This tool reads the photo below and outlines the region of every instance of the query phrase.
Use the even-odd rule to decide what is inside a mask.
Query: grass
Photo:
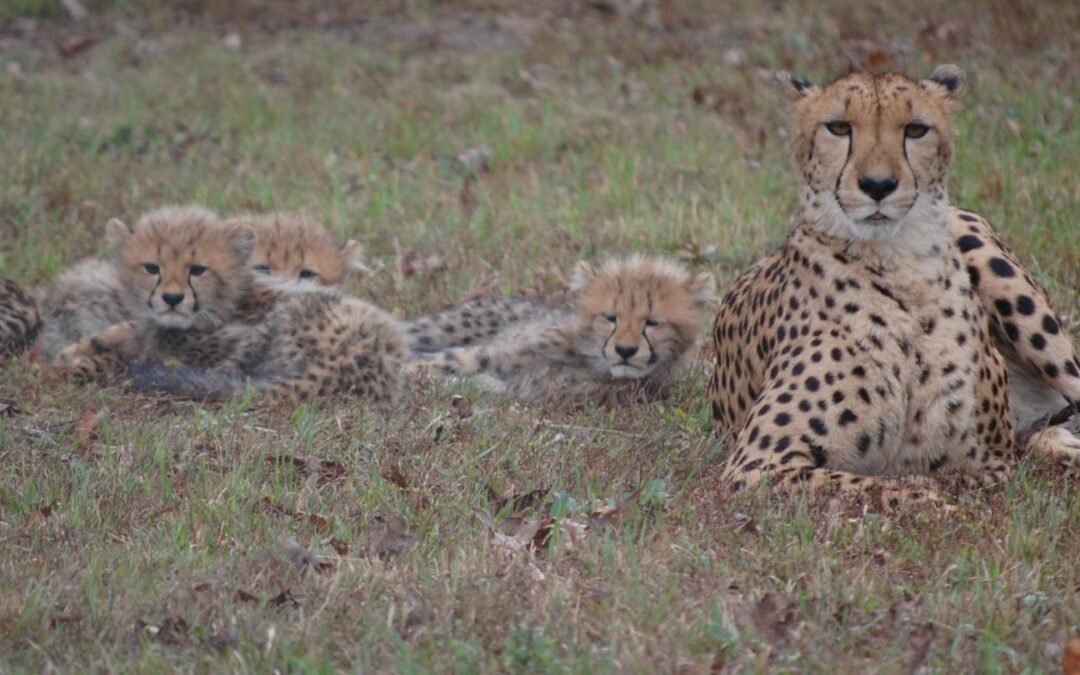
[[[0,670],[233,671],[688,672],[1059,672],[1063,639],[1080,629],[1080,501],[1074,480],[1029,462],[1003,492],[961,496],[956,516],[859,514],[846,505],[753,494],[737,498],[715,489],[714,471],[725,451],[710,433],[700,370],[663,403],[607,408],[595,405],[519,406],[467,386],[425,386],[392,412],[342,400],[292,407],[252,400],[205,407],[65,383],[52,371],[17,362],[0,372],[0,396],[19,408],[0,427]],[[785,66],[822,82],[859,62],[921,74],[943,60],[963,63],[972,78],[951,185],[954,200],[989,215],[1050,290],[1055,306],[1076,325],[1080,279],[1075,214],[1080,211],[1077,9],[1069,3],[959,5],[790,3],[764,15],[751,3],[672,3],[625,18],[579,3],[400,3],[368,9],[347,3],[90,3],[92,17],[72,25],[51,2],[21,0],[17,12],[53,18],[0,22],[6,74],[0,78],[0,270],[28,284],[45,282],[72,261],[102,252],[104,221],[170,202],[201,202],[224,213],[275,208],[309,209],[339,233],[363,240],[378,271],[352,291],[404,316],[448,306],[482,284],[513,292],[557,290],[573,260],[639,249],[683,255],[727,281],[784,236],[796,182],[786,157],[783,108],[768,84],[767,71]],[[532,555],[499,547],[473,510],[499,511],[508,498],[546,489],[532,512],[583,514],[633,495],[616,526],[576,541],[561,533]],[[454,157],[482,144],[493,151],[489,172],[464,172]],[[443,257],[441,269],[399,275],[399,256]],[[450,402],[455,393],[472,403],[471,416]],[[233,30],[242,38],[238,51],[222,41]]]

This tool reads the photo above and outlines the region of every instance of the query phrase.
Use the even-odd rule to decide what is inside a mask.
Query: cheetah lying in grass
[[[109,233],[119,254],[116,266],[125,309],[131,318],[61,350],[57,359],[85,378],[127,367],[138,386],[176,391],[197,396],[228,395],[243,390],[247,378],[258,391],[316,396],[343,393],[390,401],[400,396],[405,347],[399,323],[380,309],[360,301],[325,293],[294,292],[285,294],[256,285],[247,263],[255,238],[250,226],[242,222],[223,222],[211,212],[197,207],[168,207],[145,214],[132,229],[117,219],[109,223]]]
[[[488,375],[512,396],[527,399],[570,396],[583,392],[600,395],[630,381],[640,381],[648,390],[659,391],[671,384],[692,359],[715,287],[711,273],[692,275],[671,261],[652,257],[637,256],[609,261],[597,266],[583,262],[578,265],[571,288],[574,299],[572,311],[532,311],[516,305],[513,312],[531,314],[529,320],[513,323],[493,335],[477,337],[478,343],[415,359],[412,369],[434,376]],[[460,336],[462,328],[442,332]]]
[[[898,75],[851,74],[821,89],[783,73],[777,79],[794,107],[792,146],[801,177],[798,214],[783,248],[743,274],[727,292],[714,326],[716,363],[709,391],[716,434],[732,438],[723,476],[736,490],[768,480],[780,490],[833,489],[873,496],[891,507],[906,500],[939,502],[938,477],[955,476],[963,484],[990,484],[1006,478],[1017,450],[1007,364],[999,345],[1012,344],[1009,361],[1040,372],[1044,385],[1073,402],[1080,400],[1080,375],[1072,348],[1035,282],[1007,255],[974,214],[949,209],[945,175],[953,153],[953,115],[964,87],[964,72],[949,64],[918,83]],[[1019,296],[1025,297],[1023,313],[1015,310]],[[963,232],[966,222],[979,232]]]
[[[360,243],[350,240],[339,247],[323,225],[303,214],[281,212],[258,215],[239,216],[228,221],[235,224],[248,224],[254,231],[255,245],[247,263],[254,273],[256,283],[282,292],[303,291],[327,291],[339,294],[352,269],[363,266]],[[44,322],[42,345],[45,358],[51,360],[65,347],[131,318],[125,300],[126,290],[114,259],[81,261],[35,292]]]

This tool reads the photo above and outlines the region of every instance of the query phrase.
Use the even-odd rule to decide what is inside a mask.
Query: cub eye
[[[836,136],[849,136],[851,132],[851,124],[845,121],[835,121],[824,124],[829,132]]]
[[[612,323],[616,323],[617,319],[617,318],[614,314],[606,313],[602,315],[606,320]]]
[[[307,269],[302,269],[299,274],[299,278],[302,280],[312,279],[317,277],[319,275],[315,272]]]
[[[917,123],[910,123],[905,126],[904,133],[906,138],[916,139],[924,137],[928,132],[930,128],[928,125]]]
[[[255,272],[262,274],[270,274],[270,269],[268,265],[257,265],[252,268]]]
[[[196,277],[202,275],[208,269],[204,266],[198,265],[191,265],[189,269],[189,274]]]
[[[644,323],[645,323],[645,326],[650,327],[655,327],[661,324],[659,321],[654,319],[646,319]]]
[[[152,263],[146,263],[144,266],[146,272],[152,275],[156,275],[160,273],[160,269],[159,265]]]

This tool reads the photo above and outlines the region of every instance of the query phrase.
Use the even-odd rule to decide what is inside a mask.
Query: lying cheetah
[[[737,489],[768,479],[781,489],[834,487],[846,491],[878,494],[889,506],[903,500],[938,502],[934,479],[948,471],[986,485],[1007,476],[1016,447],[1005,363],[988,328],[989,315],[950,233],[946,175],[953,151],[953,116],[964,87],[963,70],[947,64],[919,83],[898,75],[852,74],[821,89],[783,73],[776,78],[794,107],[792,145],[801,176],[800,209],[784,247],[742,275],[727,293],[714,326],[716,363],[709,391],[716,434],[734,436],[723,476]],[[982,276],[1009,277],[1005,267],[991,261]],[[923,475],[912,487],[896,476]]]
[[[37,307],[33,298],[12,280],[0,276],[0,362],[12,355],[19,353],[35,340],[41,324]]]
[[[174,390],[199,396],[230,394],[243,389],[247,377],[256,389],[272,393],[293,393],[309,396],[348,393],[384,400],[397,400],[406,350],[399,325],[391,316],[364,302],[325,293],[280,293],[256,285],[247,263],[255,238],[249,225],[239,222],[222,223],[212,212],[196,207],[168,207],[145,214],[132,229],[119,220],[110,221],[109,230],[119,253],[116,269],[124,291],[124,305],[132,318],[61,350],[57,360],[73,367],[77,374],[91,377],[126,365],[139,386]]]
[[[579,262],[571,288],[574,299],[573,311],[551,312],[510,327],[477,345],[448,350],[414,361],[413,369],[433,375],[492,375],[516,397],[529,398],[570,395],[579,390],[595,392],[629,380],[642,380],[657,391],[670,384],[691,360],[716,283],[710,273],[692,275],[676,264],[660,258],[635,256],[594,265]]]
[[[318,222],[305,215],[289,213],[238,216],[229,222],[237,224],[247,223],[255,232],[255,243],[249,261],[257,282],[280,291],[327,291],[339,294],[351,270],[362,265],[361,246],[351,239],[340,247]],[[49,284],[35,292],[43,316],[42,345],[45,358],[52,360],[61,349],[131,318],[124,298],[127,293],[114,259],[81,261],[63,273]]]
[[[248,262],[258,283],[283,291],[307,291],[340,290],[347,282],[351,271],[364,268],[362,244],[351,239],[339,246],[331,234],[317,221],[302,213],[276,212],[266,214],[238,216],[228,222],[248,222],[255,232],[255,245]]]

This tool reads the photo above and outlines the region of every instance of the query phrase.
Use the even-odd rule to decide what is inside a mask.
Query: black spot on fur
[[[999,277],[1006,278],[1015,276],[1015,271],[1012,265],[1004,259],[999,257],[992,257],[989,262],[990,269]]]
[[[980,248],[984,245],[981,239],[974,235],[969,234],[961,237],[957,242],[960,250],[965,253]]]

